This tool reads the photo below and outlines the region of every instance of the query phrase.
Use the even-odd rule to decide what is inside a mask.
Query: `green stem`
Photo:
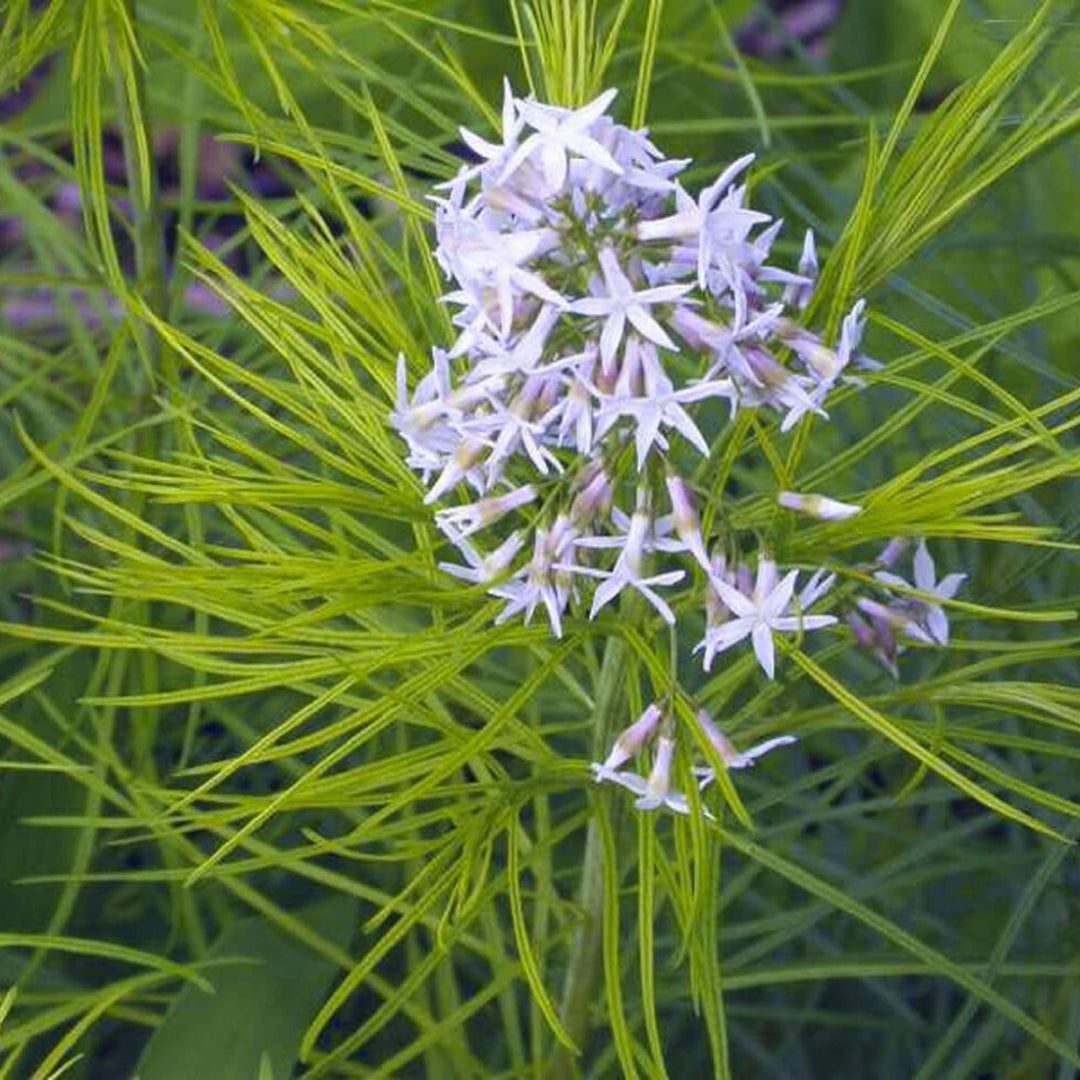
[[[602,964],[602,915],[604,894],[603,845],[598,819],[594,814],[588,823],[578,901],[585,917],[575,933],[563,990],[560,1017],[565,1030],[576,1046],[583,1050],[589,1033],[590,1021]],[[602,761],[618,731],[624,726],[627,646],[623,639],[612,637],[607,642],[598,680],[593,723],[593,759]],[[546,1071],[547,1080],[562,1080],[575,1074],[572,1052],[560,1044],[555,1048]]]
[[[165,317],[168,287],[164,227],[159,198],[144,73],[137,57],[132,58],[130,79],[126,78],[117,39],[120,32],[114,25],[110,41],[115,93],[117,101],[129,197],[133,213],[135,268],[135,291],[155,316]],[[136,337],[150,373],[151,382],[161,374],[170,374],[159,369],[162,359],[160,338],[156,332],[141,332],[136,327]],[[136,0],[124,0],[129,23],[137,28]],[[152,400],[153,385],[147,387],[147,401]]]
[[[169,288],[164,219],[161,210],[144,69],[132,43],[122,43],[123,30],[114,21],[109,30],[114,89],[123,148],[129,200],[132,208],[135,267],[134,291],[155,318],[166,318]],[[173,351],[164,345],[157,329],[132,318],[132,333],[145,370],[145,378],[136,384],[136,415],[145,416],[153,407],[161,380],[177,398],[179,382]],[[206,950],[206,941],[197,904],[191,890],[176,885],[172,890],[176,913],[187,931],[191,949],[197,956]],[[161,453],[162,429],[154,424],[137,433],[134,449],[152,459]],[[144,685],[156,688],[158,659],[145,653],[141,677]],[[142,752],[135,765],[143,781],[157,782],[152,756]],[[137,44],[138,38],[137,0],[123,0],[126,16]],[[133,620],[144,625],[150,622],[146,601],[136,601]],[[183,861],[163,843],[162,855],[168,869],[178,869]],[[145,497],[136,493],[127,509],[141,517],[144,511]],[[130,69],[123,62],[124,54],[130,50]]]

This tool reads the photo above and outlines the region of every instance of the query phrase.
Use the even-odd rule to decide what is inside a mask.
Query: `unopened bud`
[[[902,605],[888,606],[861,597],[857,602],[858,608],[872,617],[877,633],[899,631],[916,640],[929,644],[940,644],[920,624],[919,614],[923,611],[923,606],[916,602]]]
[[[671,500],[675,531],[702,568],[708,572],[710,568],[709,561],[705,551],[702,535],[689,490],[681,477],[670,472],[665,479]]]
[[[874,646],[875,637],[873,629],[869,623],[856,611],[852,610],[846,614],[845,621],[854,634],[859,645],[864,648],[870,648]]]
[[[873,654],[886,668],[894,678],[898,678],[898,670],[896,660],[899,649],[897,640],[892,627],[887,620],[878,613],[879,606],[867,601],[872,607],[865,607],[860,600],[860,606],[870,617],[869,623],[858,612],[852,611],[847,614],[846,621],[853,632],[859,645]]]
[[[647,781],[644,795],[635,802],[636,808],[644,810],[653,809],[662,804],[670,789],[670,775],[675,743],[669,736],[661,735],[658,740],[656,754],[651,772]]]
[[[812,494],[801,494],[783,490],[778,496],[778,503],[786,508],[804,513],[810,516],[824,520],[843,520],[860,513],[862,508],[858,505],[841,502],[822,495]]]
[[[897,537],[892,539],[878,557],[877,562],[886,567],[890,566],[900,558],[909,546],[910,540],[905,537]]]
[[[612,487],[609,479],[602,466],[598,468],[575,498],[570,510],[570,518],[576,528],[584,533],[600,513],[605,513],[610,506],[612,498]]]
[[[663,715],[660,706],[654,703],[648,706],[639,719],[629,726],[620,734],[602,767],[603,771],[614,771],[636,754],[650,737]]]

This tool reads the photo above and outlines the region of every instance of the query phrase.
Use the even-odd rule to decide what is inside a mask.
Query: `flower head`
[[[504,183],[520,165],[532,158],[537,158],[549,192],[562,188],[567,176],[569,155],[575,154],[617,175],[622,173],[622,168],[605,147],[590,134],[590,129],[604,114],[616,95],[616,89],[610,89],[579,110],[570,110],[531,101],[518,101],[519,115],[526,124],[534,129],[510,157],[499,177]]]
[[[676,744],[671,732],[671,719],[665,720],[664,708],[656,702],[649,705],[639,719],[620,734],[604,763],[592,763],[591,770],[596,783],[608,782],[623,787],[637,796],[635,807],[640,810],[652,810],[662,806],[680,814],[689,814],[687,795],[671,788],[671,767]],[[758,759],[777,747],[795,743],[798,739],[789,735],[778,736],[760,743],[741,753],[737,751],[726,736],[718,729],[704,709],[699,709],[694,717],[698,727],[729,770],[749,767]],[[625,763],[638,754],[654,735],[658,736],[652,766],[647,779],[635,772],[620,769]],[[716,778],[712,768],[698,766],[692,770],[702,790]],[[710,819],[714,816],[705,808],[704,815]]]
[[[929,597],[951,600],[968,575],[961,573],[950,573],[937,582],[934,562],[924,541],[919,541],[914,558],[914,586],[890,571],[877,571],[874,577],[883,584],[907,594],[916,590],[925,595],[891,610],[892,621],[899,623],[903,631],[912,639],[928,644],[944,645],[948,643],[949,631],[948,621],[942,606],[932,601]],[[873,605],[873,601],[865,601],[860,604],[870,613],[889,619],[890,614],[883,614],[880,605]]]
[[[831,386],[854,357],[863,325],[861,302],[845,319],[836,349],[827,349],[801,317],[818,272],[813,237],[808,233],[797,273],[769,263],[781,223],[749,205],[747,177],[754,155],[743,154],[696,194],[677,180],[689,161],[667,159],[644,131],[629,130],[607,114],[617,95],[610,89],[579,109],[568,109],[516,95],[505,81],[499,132],[490,137],[461,129],[463,143],[475,158],[434,195],[437,262],[452,283],[441,302],[452,306],[456,339],[432,353],[432,366],[411,391],[403,358],[392,424],[408,446],[408,464],[422,475],[440,527],[465,561],[442,564],[464,580],[489,583],[491,594],[505,601],[498,621],[544,609],[555,635],[572,609],[594,617],[626,588],[641,594],[664,621],[675,623],[675,611],[661,591],[685,582],[687,564],[709,571],[708,541],[690,499],[683,457],[710,454],[710,434],[743,409],[769,406],[782,412],[785,431],[810,411],[822,415]],[[799,616],[788,609],[793,584],[785,579],[772,599],[749,587],[724,600],[714,583],[705,585],[714,614],[705,646],[707,663],[746,629],[766,670],[773,669],[771,633],[822,625],[830,616]],[[803,509],[836,516],[844,505],[823,496],[791,496]],[[635,488],[640,492],[632,515],[623,509]],[[667,489],[671,515],[655,512]]]
[[[759,560],[756,580],[752,594],[748,596],[721,577],[711,578],[711,584],[732,614],[732,618],[708,629],[705,637],[696,648],[705,650],[704,665],[708,671],[715,656],[747,637],[751,637],[755,654],[767,677],[773,679],[775,672],[775,658],[774,633],[790,633],[821,628],[837,622],[836,617],[823,615],[793,615],[789,613],[799,571],[793,570],[778,580],[776,565],[764,555]]]
[[[783,735],[766,740],[739,753],[728,738],[713,722],[705,710],[701,708],[696,714],[695,718],[699,727],[728,769],[744,769],[752,766],[755,761],[777,747],[794,744],[798,741],[795,736]],[[714,769],[707,767],[697,767],[694,771],[698,778],[702,789],[715,779]]]

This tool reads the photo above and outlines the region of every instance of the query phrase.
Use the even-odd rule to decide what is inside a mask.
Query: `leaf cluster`
[[[13,1],[0,23],[0,89],[15,87],[52,56],[51,85],[27,112],[0,127],[0,191],[23,230],[0,261],[4,558],[0,660],[0,973],[0,1076],[278,1076],[807,1075],[895,1076],[1072,1075],[1080,1020],[1075,878],[1080,482],[1076,366],[1080,215],[1045,196],[1073,182],[1080,99],[1055,79],[1054,57],[1080,48],[1074,25],[1058,3],[967,24],[976,3],[900,4],[934,14],[927,39],[858,67],[819,60],[795,40],[775,62],[741,57],[733,32],[748,5],[717,0],[610,4],[248,0],[183,5],[115,0]],[[561,642],[538,626],[492,625],[496,603],[438,571],[443,542],[388,421],[399,352],[417,377],[451,333],[431,252],[427,192],[458,169],[457,124],[486,130],[503,73],[550,99],[573,104],[619,84],[624,115],[712,174],[749,143],[762,152],[755,199],[821,231],[828,257],[814,317],[833,329],[855,295],[871,299],[870,350],[884,366],[836,395],[831,419],[785,435],[766,417],[715,418],[713,452],[695,478],[706,523],[759,532],[784,564],[833,567],[837,615],[872,588],[871,559],[891,536],[924,536],[972,585],[948,607],[955,638],[948,652],[911,649],[897,684],[841,631],[822,646],[795,641],[769,685],[739,653],[709,677],[672,657],[669,638],[640,611],[571,621]],[[739,744],[771,731],[798,733],[799,749],[692,801],[687,820],[640,815],[588,781],[588,762],[675,680],[683,786],[693,749],[691,703],[705,705]],[[238,168],[213,198],[200,181],[211,145],[275,166],[291,183],[283,196],[260,196]],[[866,507],[845,523],[811,523],[776,508],[780,489],[829,491]],[[878,17],[878,4],[850,3],[838,44]],[[964,35],[976,32],[990,59],[979,72],[964,71]],[[175,139],[176,180],[157,168],[164,131]],[[45,317],[26,318],[29,290],[45,291]],[[1049,223],[1032,231],[1007,206]],[[57,196],[76,189],[76,215]]]

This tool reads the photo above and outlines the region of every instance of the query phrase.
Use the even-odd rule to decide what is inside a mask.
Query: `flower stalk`
[[[603,843],[599,821],[595,813],[589,818],[577,901],[584,916],[573,937],[560,1008],[560,1021],[574,1044],[583,1050],[589,1032],[591,1015],[601,964],[604,891]],[[609,637],[606,644],[598,680],[593,721],[593,757],[599,759],[606,755],[607,749],[620,727],[625,713],[625,698],[627,647],[622,637]],[[561,1080],[572,1073],[571,1051],[559,1043],[554,1049],[545,1074],[548,1080]],[[612,812],[619,816],[624,804],[620,799],[614,802]]]
[[[110,28],[109,46],[132,218],[135,270],[134,291],[154,317],[165,318],[168,306],[168,273],[164,226],[153,154],[152,129],[143,67],[138,53],[128,54],[123,29],[114,21]],[[172,390],[179,385],[169,349],[163,349],[160,336],[143,325],[135,325],[134,336],[148,373],[142,396],[148,405],[156,391],[154,382],[160,375]],[[124,17],[131,28],[137,27],[137,0],[124,0]]]

